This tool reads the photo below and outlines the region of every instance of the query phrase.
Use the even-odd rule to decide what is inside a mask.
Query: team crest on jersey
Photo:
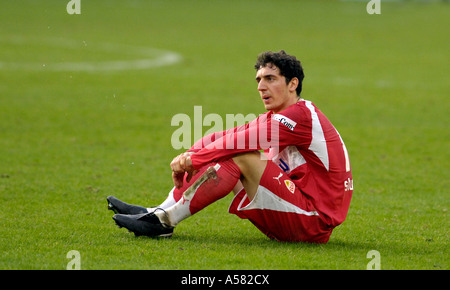
[[[284,180],[284,182],[286,186],[291,193],[294,193],[295,189],[295,185],[292,181],[288,180]]]
[[[272,114],[272,119],[276,120],[283,124],[284,125],[289,129],[293,131],[297,123],[290,119],[280,114],[274,114],[273,116]]]

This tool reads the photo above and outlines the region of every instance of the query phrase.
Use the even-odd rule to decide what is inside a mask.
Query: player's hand
[[[193,152],[186,152],[181,154],[174,158],[170,165],[172,170],[172,177],[174,184],[176,188],[180,188],[183,186],[183,182],[184,176],[187,171],[188,174],[185,181],[190,182],[191,179],[198,171],[193,168],[191,159],[190,156],[195,153]]]
[[[172,173],[172,177],[174,185],[177,189],[181,188],[183,185],[183,179],[185,174],[184,172],[178,173],[177,173],[173,171]]]

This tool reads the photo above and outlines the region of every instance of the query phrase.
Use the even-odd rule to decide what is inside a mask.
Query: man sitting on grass
[[[171,163],[173,181],[175,186],[161,205],[151,208],[127,204],[111,196],[107,198],[109,208],[117,213],[113,217],[118,227],[124,227],[138,235],[170,237],[178,223],[232,192],[236,194],[228,211],[244,219],[248,219],[261,231],[270,238],[278,241],[324,243],[328,242],[333,229],[345,220],[353,191],[353,183],[348,152],[340,135],[323,113],[311,102],[300,97],[304,75],[300,61],[283,51],[273,52],[260,53],[255,64],[257,86],[261,99],[267,112],[247,124],[206,136],[196,142],[189,151],[175,157]]]

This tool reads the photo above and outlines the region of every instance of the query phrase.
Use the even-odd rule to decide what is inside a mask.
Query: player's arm
[[[188,151],[189,152],[197,152],[210,144],[223,137],[234,132],[237,132],[245,130],[255,122],[257,122],[257,119],[254,120],[246,124],[234,127],[227,130],[212,133],[207,135],[196,141],[193,145]]]
[[[193,168],[198,169],[212,162],[219,162],[231,158],[237,154],[264,149],[268,149],[273,144],[271,139],[278,140],[278,134],[272,134],[272,120],[267,120],[267,113],[259,117],[240,130],[229,130],[226,135],[212,142],[191,156],[191,160]]]
[[[216,162],[230,158],[237,154],[252,151],[269,148],[271,143],[266,140],[272,140],[271,131],[271,120],[267,121],[267,114],[264,114],[249,123],[226,130],[223,134],[215,135],[213,138],[205,137],[200,140],[201,144],[197,145],[200,149],[195,148],[195,146],[186,152],[178,156],[172,161],[171,166],[173,172],[172,177],[176,187],[181,187],[183,183],[184,173],[188,172],[187,182],[197,173],[200,168],[212,162]],[[259,138],[262,132],[266,132],[268,138]]]

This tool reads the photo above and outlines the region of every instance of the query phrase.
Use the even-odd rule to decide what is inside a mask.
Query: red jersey
[[[310,101],[302,100],[276,114],[269,112],[263,114],[247,124],[209,135],[196,142],[190,150],[197,152],[191,156],[193,167],[199,169],[209,163],[232,158],[235,154],[263,149],[267,158],[275,163],[288,175],[303,194],[309,198],[324,222],[333,228],[345,220],[353,191],[353,183],[348,152],[340,135],[323,113]]]

